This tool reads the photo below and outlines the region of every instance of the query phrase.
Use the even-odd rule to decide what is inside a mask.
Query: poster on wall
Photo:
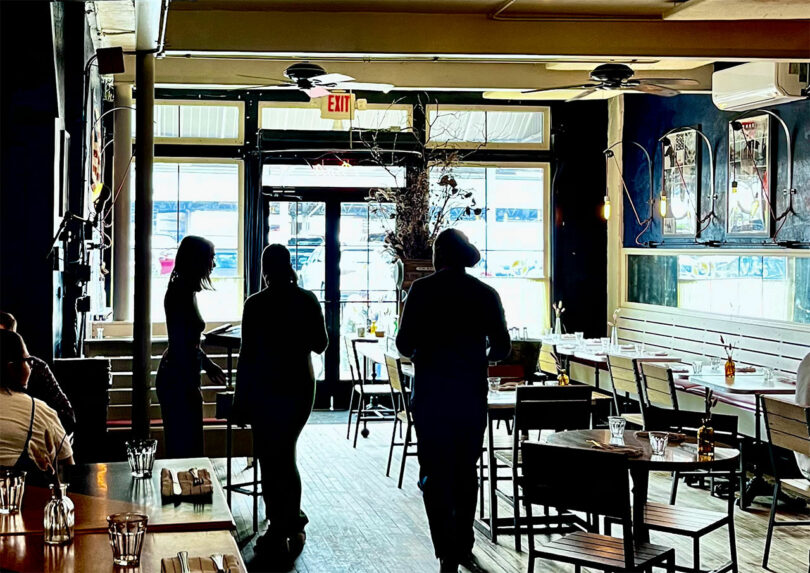
[[[663,171],[663,190],[668,200],[666,214],[663,219],[663,232],[665,236],[678,237],[678,236],[693,237],[696,232],[699,197],[699,156],[697,152],[697,135],[694,129],[688,129],[669,134],[662,143]]]
[[[770,166],[769,115],[760,115],[729,122],[729,155],[726,230],[729,236],[768,236],[770,229],[770,199],[771,195]]]

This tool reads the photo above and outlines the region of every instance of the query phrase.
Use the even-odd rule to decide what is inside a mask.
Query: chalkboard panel
[[[794,308],[793,321],[800,323],[810,323],[810,257],[795,257],[795,277]]]
[[[628,255],[628,301],[640,303],[672,307],[678,307],[678,288],[677,284],[678,262],[678,256],[660,256]]]

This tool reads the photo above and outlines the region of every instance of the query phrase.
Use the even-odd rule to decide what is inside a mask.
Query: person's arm
[[[69,434],[74,431],[76,423],[75,413],[71,404],[46,362],[37,358],[29,380],[29,394],[42,400],[56,411],[65,430]]]
[[[400,319],[399,328],[396,339],[396,346],[398,351],[401,355],[409,358],[413,356],[418,338],[419,324],[419,315],[421,303],[420,296],[421,291],[418,283],[414,283],[410,289]]]
[[[241,342],[237,367],[236,385],[232,410],[232,418],[235,423],[242,424],[246,423],[247,415],[253,392],[252,364],[256,355],[255,347],[257,339],[256,326],[254,322],[255,318],[252,301],[248,299],[245,304],[243,310],[241,330]]]
[[[494,289],[491,292],[493,296],[488,314],[489,318],[487,329],[487,335],[489,342],[489,347],[488,359],[491,361],[497,361],[502,360],[508,356],[511,351],[511,339],[509,335],[504,312],[500,297]]]
[[[324,352],[328,345],[328,334],[326,328],[325,321],[320,304],[313,293],[307,292],[308,298],[308,302],[310,306],[311,325],[308,329],[308,333],[311,328],[310,351],[320,354]]]

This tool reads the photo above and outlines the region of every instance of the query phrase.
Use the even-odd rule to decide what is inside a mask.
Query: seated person
[[[810,406],[810,353],[808,353],[800,364],[797,373],[796,403],[803,406]],[[796,452],[795,455],[800,470],[804,477],[810,480],[810,456]]]
[[[75,415],[72,405],[57,381],[48,365],[44,360],[31,356],[29,362],[31,373],[26,391],[29,395],[40,399],[56,411],[64,428],[69,434],[73,433],[76,423]],[[0,328],[16,332],[17,322],[14,316],[9,313],[0,311]]]
[[[45,483],[57,471],[57,461],[73,465],[72,448],[69,439],[55,411],[41,400],[29,396],[25,391],[31,373],[30,358],[22,338],[18,334],[9,330],[0,330],[0,465],[28,471],[28,478],[37,483]]]

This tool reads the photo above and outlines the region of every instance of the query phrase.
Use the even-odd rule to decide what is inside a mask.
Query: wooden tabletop
[[[725,393],[754,395],[759,394],[795,394],[796,386],[774,379],[766,380],[764,373],[759,373],[739,373],[730,378],[726,378],[724,374],[694,374],[689,377],[689,382]]]
[[[631,469],[635,466],[644,466],[650,471],[663,471],[684,470],[715,467],[734,464],[740,453],[737,449],[722,447],[716,447],[714,460],[702,460],[698,458],[696,443],[688,441],[684,443],[668,445],[664,456],[653,456],[649,440],[636,437],[635,431],[624,431],[624,445],[640,448],[643,452],[641,456],[629,458]],[[550,434],[545,441],[550,444],[570,447],[587,448],[592,447],[586,440],[594,440],[606,444],[610,443],[610,430],[573,430]]]
[[[141,562],[139,568],[120,568],[113,565],[108,533],[85,533],[76,535],[73,542],[66,546],[45,546],[42,534],[0,537],[0,570],[17,572],[66,573],[119,573],[123,572],[140,573],[161,573],[161,559],[176,556],[177,551],[186,550],[190,557],[206,557],[215,552],[234,555],[238,560],[243,572],[247,570],[237,545],[231,533],[226,531],[174,532],[152,533],[148,525],[141,556]]]
[[[387,352],[385,346],[377,343],[386,339],[382,338],[370,338],[366,337],[361,339],[355,337],[354,340],[363,340],[367,342],[356,345],[357,352],[360,357],[365,358],[379,364],[385,364],[385,357],[386,353],[400,359],[400,355],[396,352]],[[413,377],[414,373],[414,367],[412,363],[405,363],[401,365],[403,375]]]
[[[69,468],[68,496],[74,502],[76,519],[75,530],[79,532],[107,532],[107,515],[120,512],[132,512],[143,513],[149,516],[149,527],[151,531],[231,530],[235,528],[235,523],[228,507],[226,499],[218,480],[214,479],[211,499],[206,503],[184,501],[163,503],[160,491],[160,472],[163,467],[178,471],[186,471],[192,467],[207,469],[210,475],[216,476],[209,458],[156,460],[151,478],[136,479],[132,477],[127,461],[102,464],[84,464]],[[13,516],[1,516],[0,521],[0,536],[43,532],[43,509],[50,496],[48,489],[36,487],[26,487],[21,512]]]

